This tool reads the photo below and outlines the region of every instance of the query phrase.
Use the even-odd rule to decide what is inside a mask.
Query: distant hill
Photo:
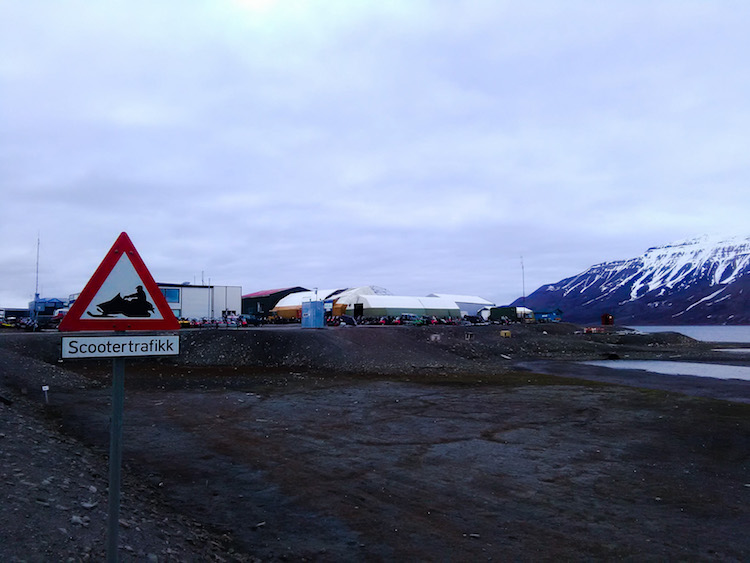
[[[616,324],[750,324],[750,237],[716,238],[705,236],[700,238],[648,249],[643,256],[626,260],[598,264],[577,275],[540,288],[525,298],[525,305],[534,310],[549,310],[557,308],[563,310],[563,320],[578,323],[599,323],[602,313],[614,314]],[[518,299],[512,305],[521,305],[523,299]]]

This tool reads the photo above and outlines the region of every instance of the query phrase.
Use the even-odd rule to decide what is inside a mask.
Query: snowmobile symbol
[[[96,305],[100,314],[95,314],[89,311],[87,314],[92,317],[111,317],[117,315],[123,315],[127,317],[150,317],[154,309],[154,305],[147,300],[143,287],[138,285],[135,293],[122,297],[120,293],[110,300]]]

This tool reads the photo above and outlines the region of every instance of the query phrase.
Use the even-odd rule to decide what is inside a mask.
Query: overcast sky
[[[24,306],[34,297],[38,237],[41,297],[64,297],[81,290],[121,231],[126,231],[157,281],[241,285],[243,293],[290,286],[329,288],[378,285],[398,294],[454,293],[480,295],[500,305],[601,262],[638,256],[650,247],[706,234],[748,235],[750,202],[750,1],[562,1],[342,0],[70,1],[0,0],[0,306]]]

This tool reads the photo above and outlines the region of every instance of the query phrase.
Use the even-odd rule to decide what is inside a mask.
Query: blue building
[[[33,301],[29,302],[29,312],[32,314],[44,316],[50,316],[54,314],[55,310],[67,307],[66,306],[66,302],[63,300],[55,298],[38,298]]]

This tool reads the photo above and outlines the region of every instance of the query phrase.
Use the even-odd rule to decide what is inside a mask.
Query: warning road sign
[[[179,355],[179,335],[167,335],[155,336],[112,336],[62,337],[62,358],[66,359],[79,358],[94,358],[152,356]]]
[[[179,323],[127,234],[122,232],[60,324],[59,331],[114,331],[137,330],[179,330]]]

